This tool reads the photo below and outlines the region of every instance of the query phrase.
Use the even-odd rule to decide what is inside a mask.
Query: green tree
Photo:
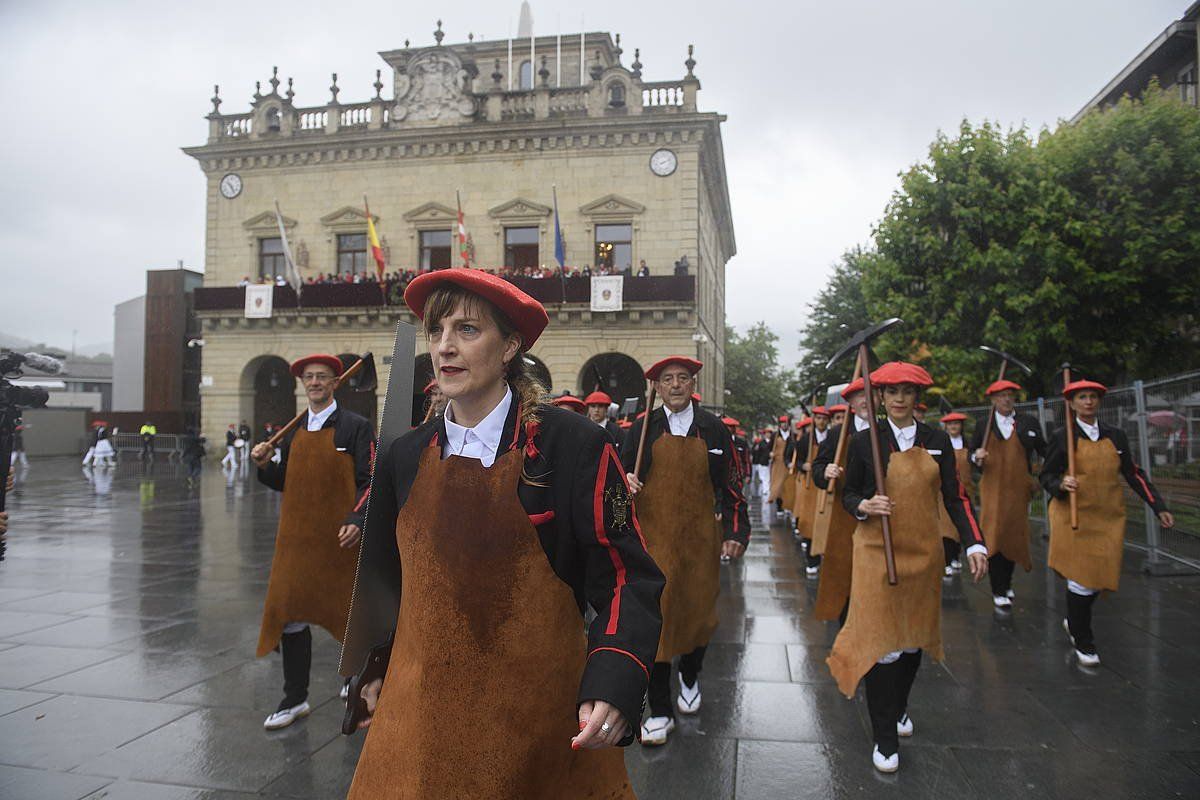
[[[793,378],[791,371],[783,369],[778,364],[778,336],[760,321],[749,328],[743,336],[732,326],[726,326],[725,360],[726,412],[740,421],[748,429],[765,425],[779,413],[793,404],[787,389]]]

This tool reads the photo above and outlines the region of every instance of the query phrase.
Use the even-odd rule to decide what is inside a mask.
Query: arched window
[[[267,130],[273,132],[279,132],[281,128],[280,114],[278,108],[272,107],[267,110],[266,116]]]
[[[639,398],[638,408],[644,405],[645,381],[642,368],[637,361],[625,354],[616,352],[610,352],[597,355],[587,361],[580,370],[577,388],[578,396],[585,396],[598,389],[610,395],[614,402],[623,405],[624,401],[630,398]]]
[[[533,87],[533,73],[531,61],[525,61],[520,64],[519,71],[519,89],[524,90],[531,90]]]
[[[619,81],[615,81],[610,84],[608,93],[609,97],[608,103],[609,107],[618,108],[625,106],[625,86]]]

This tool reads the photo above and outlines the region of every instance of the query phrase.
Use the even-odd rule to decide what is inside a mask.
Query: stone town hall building
[[[442,267],[456,262],[457,190],[474,249],[474,266],[490,269],[556,265],[552,186],[557,196],[568,266],[637,270],[644,260],[650,277],[625,277],[621,312],[591,312],[589,278],[514,278],[514,282],[546,304],[552,324],[530,353],[555,392],[587,393],[599,382],[617,400],[644,392],[641,369],[669,353],[696,355],[706,363],[699,385],[706,404],[723,405],[725,267],[736,250],[718,113],[697,109],[698,82],[689,46],[683,78],[662,82],[644,81],[638,51],[631,65],[623,65],[620,38],[601,33],[445,44],[439,21],[434,45],[381,52],[393,87],[389,97],[377,72],[373,99],[345,104],[335,74],[327,103],[300,107],[290,85],[273,74],[265,94],[260,86],[247,113],[225,113],[214,95],[207,143],[186,149],[206,174],[207,204],[204,285],[194,297],[203,330],[202,420],[211,440],[231,421],[282,422],[293,414],[302,390],[287,373],[286,362],[308,352],[377,353],[383,397],[395,320],[417,322],[401,301],[401,286],[368,284],[305,285],[299,305],[291,287],[277,287],[270,319],[245,319],[243,278],[271,277],[285,269],[274,207],[277,199],[302,280],[335,273],[374,271],[366,242],[365,194],[392,271]],[[382,400],[361,394],[343,401],[372,415]],[[431,374],[428,355],[417,355],[417,387]],[[686,255],[687,275],[673,266]]]

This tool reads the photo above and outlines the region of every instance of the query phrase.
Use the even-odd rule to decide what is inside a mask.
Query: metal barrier
[[[1147,552],[1146,570],[1153,572],[1165,570],[1166,560],[1200,571],[1200,441],[1200,370],[1147,382],[1137,381],[1131,386],[1110,388],[1103,400],[1099,416],[1103,422],[1124,430],[1129,439],[1134,459],[1155,483],[1175,517],[1175,528],[1163,530],[1152,510],[1126,486],[1127,524],[1126,545]],[[1038,417],[1047,436],[1064,424],[1064,403],[1062,397],[1038,399],[1017,404],[1017,411]],[[1039,496],[1031,506],[1031,518],[1038,520],[1048,532],[1045,499]],[[979,420],[986,418],[990,405],[957,409]]]
[[[175,434],[155,434],[153,451],[155,455],[165,454],[169,461],[178,460],[182,454],[182,436]],[[118,432],[111,437],[118,461],[121,459],[122,453],[133,453],[140,457],[143,445],[141,435],[137,433],[126,433]]]

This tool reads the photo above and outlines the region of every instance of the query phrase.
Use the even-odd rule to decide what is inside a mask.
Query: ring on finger
[[[608,722],[604,722],[600,728],[600,732],[601,736],[606,736],[611,731],[612,727]]]

